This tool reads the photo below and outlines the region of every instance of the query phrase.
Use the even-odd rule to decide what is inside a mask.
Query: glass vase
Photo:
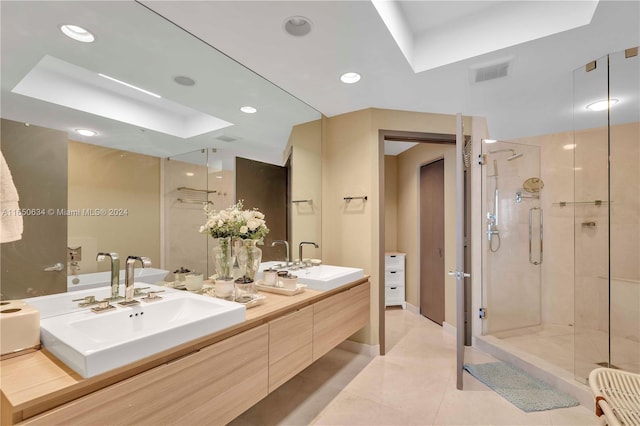
[[[242,240],[242,244],[237,253],[237,260],[240,271],[240,277],[244,279],[247,283],[248,281],[253,282],[260,265],[262,257],[262,251],[256,244],[258,240],[250,239]]]
[[[231,237],[221,237],[217,239],[217,245],[213,247],[213,257],[217,279],[223,281],[233,280],[233,268],[232,245]]]

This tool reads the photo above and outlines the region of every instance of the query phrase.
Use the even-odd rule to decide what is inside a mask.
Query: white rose
[[[217,226],[220,227],[221,227],[225,224],[224,223],[222,220],[218,220]]]
[[[248,221],[252,219],[253,217],[253,212],[248,210],[246,210],[242,212],[243,219],[246,221]]]
[[[260,223],[258,220],[254,219],[250,219],[247,223],[247,225],[251,231],[253,231],[257,229],[260,225]]]
[[[240,229],[240,233],[242,234],[246,234],[248,231],[248,227],[246,226],[241,226]]]
[[[262,220],[265,218],[264,214],[258,211],[255,211],[255,217]]]

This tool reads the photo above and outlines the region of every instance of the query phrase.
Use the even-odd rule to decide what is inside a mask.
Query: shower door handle
[[[543,260],[543,209],[536,207],[534,207],[529,210],[529,262],[534,265],[538,265],[542,264]],[[534,260],[532,251],[533,237],[533,215],[535,210],[537,210],[539,214],[539,260]]]

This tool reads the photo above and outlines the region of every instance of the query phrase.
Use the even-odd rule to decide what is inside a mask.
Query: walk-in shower
[[[537,365],[577,385],[585,383],[590,371],[599,366],[611,366],[640,373],[640,265],[638,254],[640,243],[640,118],[640,60],[632,54],[620,52],[597,60],[590,67],[582,67],[574,72],[574,128],[564,132],[504,141],[483,141],[479,162],[482,166],[483,275],[482,292],[482,341],[509,351],[515,357]],[[620,101],[608,110],[592,111],[585,107],[598,99],[615,99]]]

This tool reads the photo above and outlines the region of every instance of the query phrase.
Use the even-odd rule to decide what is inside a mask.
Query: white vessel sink
[[[302,284],[306,284],[309,288],[322,291],[329,290],[336,288],[364,277],[364,269],[347,267],[328,265],[320,265],[292,271],[290,272],[298,277],[298,282]]]
[[[330,290],[364,277],[364,270],[359,268],[346,267],[329,265],[320,265],[300,269],[290,268],[279,268],[289,270],[291,274],[296,275],[299,283],[306,284],[309,288],[322,291]],[[282,264],[282,262],[275,262],[263,262],[260,267],[256,277],[260,279],[264,270]]]
[[[186,292],[175,291],[161,294],[162,300],[151,302],[142,302],[138,305],[127,307],[118,306],[113,310],[101,313],[95,313],[89,310],[41,319],[41,341],[44,347],[83,377],[87,378],[136,361],[159,352],[206,335],[216,332],[239,323],[245,320],[245,306],[236,303]]]

